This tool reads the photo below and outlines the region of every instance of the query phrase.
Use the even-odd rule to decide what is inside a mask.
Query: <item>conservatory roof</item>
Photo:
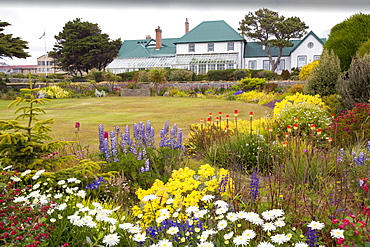
[[[219,64],[219,63],[223,64],[228,63],[237,63],[238,55],[237,53],[223,53],[225,54],[219,53],[221,54],[203,54],[183,55],[178,55],[174,58],[173,63],[175,65],[179,65],[198,64]]]
[[[176,54],[176,47],[174,42],[179,39],[175,38],[167,38],[162,40],[162,47],[158,50],[156,50],[156,41],[153,39],[130,40],[125,40],[122,45],[120,49],[118,54],[120,59],[121,58],[146,57],[157,56],[167,56]]]
[[[159,67],[171,67],[172,64],[175,57],[173,56],[162,56],[160,57],[141,57],[121,58],[117,58],[112,61],[113,62],[108,65],[108,68],[121,69],[134,69],[141,68],[146,69],[144,68]]]

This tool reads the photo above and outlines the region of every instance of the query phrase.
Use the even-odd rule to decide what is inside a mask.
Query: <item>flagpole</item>
[[[45,53],[44,60],[45,64],[46,78],[48,78],[47,65],[47,60],[46,62],[47,57],[46,44],[46,33],[44,28],[44,45]]]

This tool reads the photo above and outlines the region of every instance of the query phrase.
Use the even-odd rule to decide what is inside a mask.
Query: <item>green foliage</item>
[[[130,71],[132,72],[127,72],[118,74],[116,75],[120,77],[122,81],[129,81],[133,80],[134,76],[139,72],[136,71]]]
[[[239,29],[243,35],[257,42],[266,47],[266,51],[269,56],[271,67],[271,71],[275,72],[280,61],[280,58],[282,54],[282,49],[286,47],[292,47],[293,43],[289,40],[296,38],[301,38],[306,32],[308,26],[297,17],[292,17],[285,19],[285,17],[280,15],[276,12],[263,7],[253,13],[249,12],[242,21],[241,20]],[[277,59],[273,59],[269,50],[273,47],[278,48],[279,52]]]
[[[148,80],[154,85],[154,89],[157,95],[162,95],[161,91],[165,90],[164,89],[161,85],[162,85],[167,82],[166,76],[167,72],[165,69],[161,68],[152,68],[148,73]]]
[[[340,96],[345,109],[351,109],[355,103],[362,103],[369,102],[370,98],[370,55],[368,54],[353,60],[351,65],[349,69],[346,74],[341,76],[338,82],[337,89]]]
[[[137,73],[137,79],[135,79],[139,82],[148,82],[149,80],[148,72],[146,71],[141,71]]]
[[[324,45],[324,50],[333,50],[335,54],[339,57],[341,70],[343,72],[349,69],[352,60],[363,43],[369,40],[370,36],[370,14],[358,13],[351,16],[351,17],[336,25],[332,28],[328,39]]]
[[[70,142],[58,141],[52,141],[52,138],[47,133],[51,131],[51,127],[47,124],[52,124],[53,120],[51,119],[40,121],[36,117],[41,113],[46,113],[43,109],[35,106],[40,104],[44,104],[48,99],[40,99],[36,98],[37,89],[32,89],[32,80],[30,80],[30,85],[29,89],[20,89],[24,96],[17,97],[9,106],[23,104],[27,104],[18,108],[15,112],[15,114],[20,113],[14,120],[6,121],[0,121],[0,162],[6,165],[11,165],[16,169],[21,170],[40,168],[48,168],[58,163],[58,159],[50,159],[44,158],[44,156],[53,153],[56,149],[68,144]],[[25,121],[25,125],[22,125],[16,120],[21,119]],[[64,157],[60,159],[65,161],[69,157]]]
[[[267,83],[265,79],[261,78],[247,78],[249,77],[242,79],[239,83],[235,84],[232,88],[235,90],[249,91],[251,90],[258,89],[262,89],[266,84]]]
[[[289,126],[293,129],[294,124],[296,123],[295,119],[298,119],[298,127],[297,131],[299,135],[307,137],[312,133],[311,126],[313,123],[317,128],[326,129],[331,122],[330,114],[329,114],[328,110],[320,106],[311,103],[305,102],[300,103],[287,106],[281,110],[279,115],[276,119],[276,128],[281,137],[287,132],[287,127]]]
[[[234,69],[227,69],[225,70],[211,70],[207,72],[207,76],[208,80],[213,81],[229,81],[234,79],[233,72],[236,70]]]
[[[358,52],[358,56],[360,56],[360,57],[370,53],[370,37],[369,40],[368,40],[362,44],[359,48],[357,54]]]
[[[303,93],[305,84],[301,83],[296,83],[294,84],[287,89],[287,93],[290,94]]]
[[[193,76],[194,72],[188,70],[180,69],[178,70],[174,70],[170,72],[169,77],[169,81],[191,81],[193,80]]]
[[[239,80],[242,79],[246,77],[252,77],[249,69],[238,69],[233,72],[234,78],[235,80]]]
[[[5,27],[6,27],[12,24],[8,24],[10,23],[0,21],[0,58],[2,57],[13,58],[13,57],[20,58],[26,58],[31,56],[26,52],[24,50],[28,49],[28,42],[24,41],[20,38],[19,37],[15,37],[14,38],[12,34],[4,34],[3,32]]]
[[[257,167],[261,173],[267,173],[270,171],[272,162],[271,158],[272,156],[272,149],[274,154],[281,153],[281,149],[273,149],[269,147],[267,142],[263,136],[246,133],[231,136],[229,140],[218,144],[211,145],[206,155],[206,160],[215,165],[230,170],[236,170],[242,173],[250,171]]]
[[[89,71],[89,72],[86,77],[87,79],[92,80],[98,83],[99,82],[100,82],[104,81],[105,77],[104,79],[104,72],[102,71],[97,70],[99,69],[93,68]]]
[[[304,93],[314,95],[318,94],[322,96],[327,96],[332,94],[336,94],[336,87],[340,73],[341,73],[340,67],[340,63],[339,58],[335,55],[333,51],[324,50],[320,58],[318,65],[313,68],[311,74],[307,79],[307,83],[305,85]]]
[[[80,74],[82,76],[83,72],[88,73],[91,69],[95,68],[101,72],[117,55],[122,43],[120,39],[114,40],[110,40],[108,35],[102,33],[98,25],[88,22],[82,22],[80,18],[76,18],[75,20],[67,22],[60,33],[55,36],[56,42],[54,46],[54,51],[50,53],[51,57],[58,59],[59,63],[58,65],[65,71],[67,71],[74,75]]]

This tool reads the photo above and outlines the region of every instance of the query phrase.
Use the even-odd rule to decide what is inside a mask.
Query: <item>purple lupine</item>
[[[340,151],[339,158],[338,156],[337,161],[342,162],[344,162],[344,149],[342,148],[338,151]]]
[[[99,149],[102,153],[103,152],[104,138],[104,129],[102,124],[99,124],[98,128],[99,142]]]
[[[113,158],[114,163],[119,161],[118,156],[117,143],[117,139],[115,131],[112,130],[110,133],[111,145],[111,150]]]
[[[367,151],[370,152],[370,141],[368,141],[367,146]]]
[[[356,153],[353,152],[352,154],[353,156],[353,160],[354,164],[361,166],[363,166],[365,162],[365,156],[364,152],[359,153],[359,154],[356,158]]]
[[[229,175],[227,173],[226,175],[222,175],[221,180],[219,186],[219,192],[223,193],[226,192],[227,187],[229,179]]]
[[[149,159],[146,159],[145,164],[145,166],[140,168],[140,172],[142,173],[147,172],[150,170],[150,164]]]
[[[107,181],[105,181],[103,177],[99,177],[97,181],[94,181],[85,187],[86,189],[95,190],[93,189],[98,189],[101,183],[107,183]]]
[[[253,172],[251,176],[250,183],[250,198],[254,203],[257,199],[259,194],[259,181],[257,169],[255,169],[257,168],[253,169]]]
[[[317,243],[318,239],[318,234],[317,230],[309,228],[308,229],[305,235],[306,235],[306,243],[307,243],[309,247],[316,247],[320,245]]]

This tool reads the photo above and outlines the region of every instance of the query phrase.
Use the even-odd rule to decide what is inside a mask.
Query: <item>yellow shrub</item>
[[[68,98],[70,96],[70,92],[69,92],[58,86],[48,86],[50,87],[46,87],[39,91],[39,93],[45,94],[50,98]]]
[[[300,72],[298,76],[300,81],[301,80],[304,81],[308,79],[308,78],[311,74],[313,69],[314,68],[318,65],[319,61],[320,60],[316,60],[302,67]]]
[[[152,195],[156,195],[157,199],[149,201],[144,201],[138,206],[133,207],[132,210],[134,216],[139,216],[141,225],[146,226],[157,219],[161,214],[160,209],[167,209],[172,213],[181,209],[185,209],[190,206],[198,206],[199,203],[203,196],[210,194],[224,196],[230,196],[232,192],[233,182],[231,178],[228,179],[228,186],[224,192],[219,192],[219,186],[222,180],[226,175],[230,176],[229,172],[222,168],[217,172],[214,168],[207,164],[200,167],[199,171],[195,171],[187,167],[174,170],[170,179],[165,185],[161,180],[156,180],[152,187],[148,190],[138,189],[137,193],[138,199],[142,200],[145,196]],[[188,216],[182,213],[178,216],[180,219],[184,219]],[[168,203],[170,199],[172,202]]]
[[[290,107],[295,104],[306,102],[304,103],[308,103],[322,107],[326,109],[328,108],[319,95],[311,96],[313,95],[305,95],[300,93],[296,93],[295,95],[286,96],[285,99],[280,102],[276,103],[273,111],[274,117],[278,116],[280,113],[282,109]]]

